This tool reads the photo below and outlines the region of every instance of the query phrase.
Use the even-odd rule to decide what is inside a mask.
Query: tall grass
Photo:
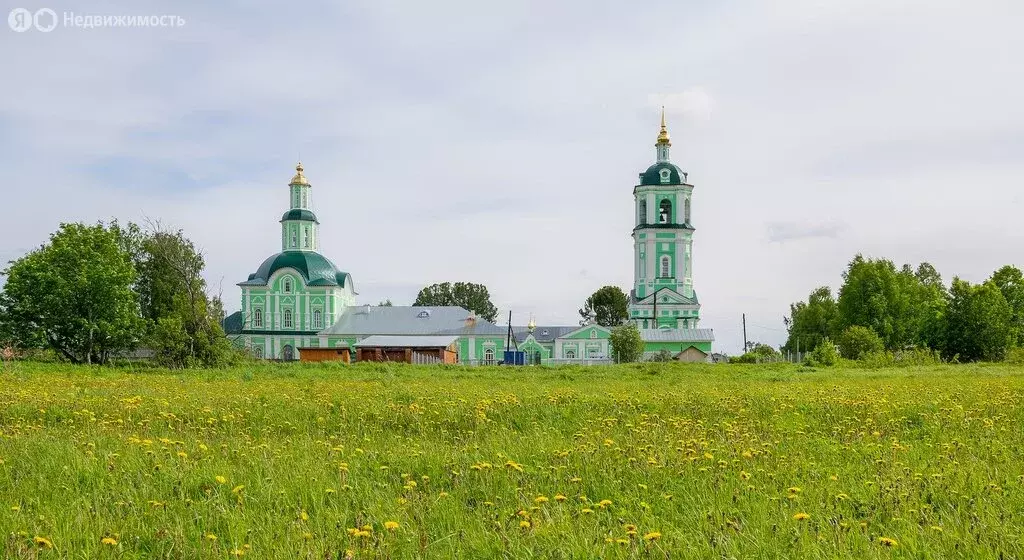
[[[789,364],[726,366],[662,364],[531,369],[364,365],[356,366],[256,365],[209,371],[116,370],[19,363],[0,371],[0,525],[4,558],[531,558],[1012,558],[1024,556],[1024,469],[1018,452],[1024,445],[1024,376],[1013,366],[940,365],[889,369],[809,369]]]

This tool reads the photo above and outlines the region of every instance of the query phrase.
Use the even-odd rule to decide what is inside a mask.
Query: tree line
[[[62,358],[77,364],[104,364],[144,347],[149,349],[158,363],[172,367],[217,366],[236,360],[240,355],[222,331],[223,309],[220,297],[211,295],[202,274],[205,266],[203,255],[182,233],[155,222],[144,228],[132,223],[123,226],[115,221],[109,224],[64,223],[43,245],[11,263],[1,274],[7,278],[0,296],[0,347],[27,349],[48,348]]]
[[[843,282],[835,297],[829,287],[820,287],[811,292],[806,301],[793,303],[784,323],[788,331],[788,340],[781,350],[791,352],[815,351],[823,343],[835,344],[844,358],[857,359],[876,352],[896,352],[911,349],[925,349],[939,353],[945,360],[968,361],[1002,361],[1014,349],[1024,345],[1024,274],[1014,266],[1003,266],[982,283],[974,284],[956,277],[947,287],[936,269],[926,261],[915,268],[908,264],[899,268],[889,259],[871,259],[857,254],[842,274]]]

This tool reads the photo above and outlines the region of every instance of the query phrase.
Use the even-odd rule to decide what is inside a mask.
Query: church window
[[[282,348],[281,359],[285,361],[291,361],[295,359],[295,353],[294,349],[291,345],[287,345]]]
[[[672,203],[667,199],[663,199],[659,205],[660,209],[659,214],[659,223],[669,223],[671,219],[671,211]]]
[[[660,178],[662,183],[668,183],[670,180],[670,170],[666,169],[662,169],[660,173]]]
[[[322,328],[322,311],[318,309],[313,311],[313,327],[317,329]]]
[[[283,282],[283,289],[284,293],[291,293],[292,291],[292,282],[290,278],[285,278]]]
[[[666,255],[661,257],[660,265],[660,277],[665,278],[670,277],[670,257]]]
[[[684,222],[688,224],[690,223],[690,218],[691,202],[689,198],[686,198],[684,204]]]
[[[303,189],[302,196],[302,207],[305,207],[304,208],[308,206],[308,196],[307,192]]]
[[[311,241],[310,234],[310,230],[309,226],[306,226],[305,229],[304,240],[304,244],[305,248],[309,248],[310,246]]]
[[[257,359],[261,359],[264,357],[263,352],[263,348],[260,346],[256,346],[254,347],[253,348],[253,356]]]
[[[263,316],[262,309],[256,309],[253,313],[253,326],[259,328],[263,327]]]
[[[291,236],[291,247],[295,248],[296,247],[298,246],[297,235],[297,231],[293,228],[292,227]]]
[[[295,186],[294,191],[294,202],[293,207],[299,207],[300,203],[300,199],[299,188]]]
[[[569,349],[567,351],[566,349],[564,355],[566,359],[575,359],[576,355],[575,350]]]
[[[292,310],[286,308],[283,312],[283,328],[293,328],[293,317]]]
[[[592,329],[590,333],[590,338],[592,339],[596,339],[597,337],[597,333],[596,329]]]
[[[484,350],[484,363],[487,365],[493,365],[494,363],[495,352],[493,348],[488,348]]]
[[[647,209],[646,200],[641,200],[638,205],[639,207],[638,211],[639,215],[638,223],[642,225],[646,224],[646,219]]]

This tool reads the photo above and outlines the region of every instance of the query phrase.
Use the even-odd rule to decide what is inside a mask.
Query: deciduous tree
[[[489,293],[485,285],[480,284],[460,282],[452,283],[444,282],[430,285],[421,289],[413,305],[418,306],[460,306],[475,313],[489,322],[494,322],[497,316],[497,309],[490,300]]]
[[[578,311],[581,317],[580,325],[584,325],[588,323],[592,314],[598,324],[607,327],[613,327],[623,324],[628,318],[628,297],[618,286],[604,286],[596,291],[586,300],[583,308]]]

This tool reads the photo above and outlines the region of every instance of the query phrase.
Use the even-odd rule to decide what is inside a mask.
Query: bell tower
[[[693,185],[687,182],[687,174],[670,161],[671,139],[667,128],[664,107],[662,109],[660,130],[656,142],[656,162],[639,176],[639,183],[633,188],[635,225],[632,234],[634,242],[634,284],[630,294],[629,317],[640,329],[667,328],[695,328],[699,320],[700,307],[693,285],[693,234],[695,230],[691,222],[691,200]]]

